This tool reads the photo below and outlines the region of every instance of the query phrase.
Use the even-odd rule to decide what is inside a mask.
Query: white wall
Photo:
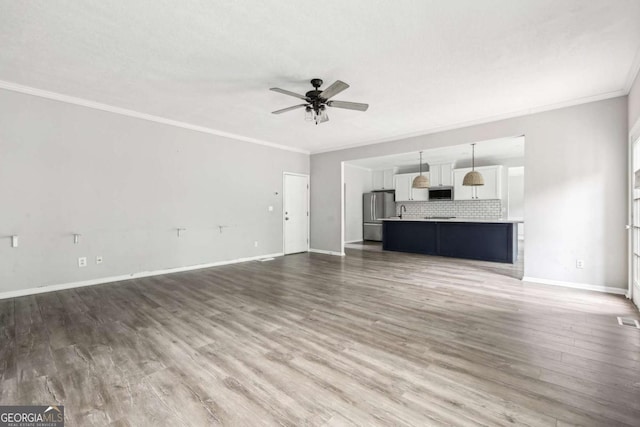
[[[309,173],[309,156],[156,123],[5,90],[0,90],[0,282],[0,293],[48,285],[60,284],[282,252],[282,171]],[[19,235],[20,247],[11,249],[8,235]],[[81,255],[90,258],[88,267],[78,269],[77,260]],[[73,244],[72,233],[81,233],[80,244]],[[182,237],[177,237],[176,227],[187,228]],[[95,265],[96,255],[104,256],[104,264]],[[228,225],[221,234],[217,225]]]
[[[506,137],[526,136],[525,167],[525,213],[527,233],[527,254],[525,258],[525,275],[539,280],[556,281],[622,289],[627,287],[626,225],[627,215],[627,97],[612,99],[498,121],[454,130],[343,150],[311,155],[312,208],[311,247],[337,252],[341,251],[340,227],[341,207],[341,161],[407,152]],[[575,261],[579,258],[585,260],[585,269],[575,269]]]
[[[524,167],[509,167],[507,173],[508,178],[506,183],[507,191],[508,215],[509,219],[519,220],[524,218]]]
[[[345,197],[345,242],[351,242],[362,241],[363,237],[363,215],[362,194],[372,191],[372,171],[360,167],[344,164],[344,171]]]

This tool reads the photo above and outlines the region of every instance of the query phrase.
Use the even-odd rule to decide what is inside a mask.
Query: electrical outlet
[[[258,241],[254,241],[254,247],[258,247]]]
[[[584,260],[578,259],[576,261],[576,268],[581,269],[585,268],[584,267]]]
[[[96,256],[96,264],[102,264],[103,260],[103,257],[101,256]]]
[[[78,258],[78,266],[81,267],[86,267],[87,265],[87,258],[85,257],[82,257]]]

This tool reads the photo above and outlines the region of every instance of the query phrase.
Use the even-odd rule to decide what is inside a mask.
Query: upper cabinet
[[[395,182],[395,198],[396,202],[407,201],[411,201],[411,188],[409,183],[411,178],[410,178],[409,174],[398,174],[394,176]]]
[[[462,186],[463,179],[466,173],[472,169],[456,169],[453,171],[454,179],[454,195],[453,193],[454,200],[471,200],[475,199],[475,192],[474,187],[466,186]]]
[[[414,178],[420,174],[418,173],[411,173],[407,174],[395,174],[395,198],[396,202],[413,201],[428,201],[428,189],[414,189],[412,186]]]
[[[481,173],[484,179],[485,184],[482,186],[462,186],[464,176],[471,170],[471,168],[457,169],[453,170],[454,180],[454,200],[477,200],[502,199],[502,175],[503,167],[499,165],[497,166],[490,166],[476,167],[475,170]]]
[[[429,165],[430,169],[430,183],[431,187],[453,186],[453,166],[450,162],[446,164],[441,164]]]
[[[394,169],[386,169],[384,170],[376,170],[372,172],[373,184],[373,190],[390,190],[394,189]]]
[[[496,166],[480,171],[482,174],[484,179],[485,185],[476,187],[476,191],[477,199],[502,199],[502,189],[501,185],[502,179],[502,166]]]

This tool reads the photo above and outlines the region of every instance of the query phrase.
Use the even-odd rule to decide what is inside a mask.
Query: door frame
[[[640,284],[636,285],[635,280],[634,267],[635,259],[634,248],[636,244],[634,236],[634,221],[638,220],[634,216],[634,195],[635,191],[634,186],[634,175],[635,177],[634,162],[635,156],[634,149],[637,144],[640,150],[640,121],[638,121],[629,134],[628,161],[628,220],[627,224],[628,234],[628,288],[626,297],[630,299],[640,308]],[[640,165],[636,166],[640,169]]]
[[[285,211],[286,189],[286,184],[285,180],[287,175],[291,176],[295,176],[302,177],[306,178],[307,188],[307,238],[306,252],[309,252],[310,244],[310,174],[304,174],[284,171],[282,178],[282,246],[283,250],[282,251],[283,255],[286,255],[286,228]]]
[[[633,232],[633,224],[634,218],[633,214],[634,206],[634,172],[633,168],[634,162],[634,141],[631,135],[629,135],[628,150],[627,156],[628,164],[628,168],[627,177],[628,181],[627,200],[628,205],[627,220],[627,251],[628,273],[628,286],[626,296],[627,298],[632,299],[633,295],[634,279],[634,254],[633,247],[634,243]]]
[[[628,220],[627,224],[628,238],[628,289],[626,297],[632,300],[640,310],[640,284],[636,287],[634,276],[634,210],[634,146],[640,143],[640,119],[638,119],[631,128],[628,135],[628,171],[627,175],[628,179],[628,194],[627,198],[628,204]]]

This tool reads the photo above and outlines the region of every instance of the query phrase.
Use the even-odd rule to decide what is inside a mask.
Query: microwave
[[[453,200],[453,187],[435,187],[429,189],[429,201],[446,200]]]

